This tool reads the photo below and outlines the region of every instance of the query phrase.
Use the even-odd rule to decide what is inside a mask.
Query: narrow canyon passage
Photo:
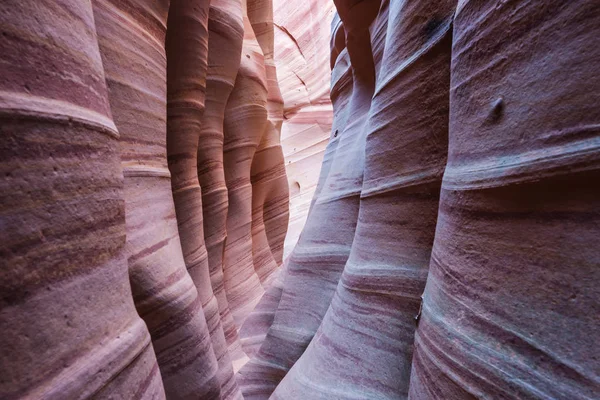
[[[327,400],[599,399],[600,390],[600,2],[593,0],[304,0],[3,0],[0,11],[0,399],[136,399]]]

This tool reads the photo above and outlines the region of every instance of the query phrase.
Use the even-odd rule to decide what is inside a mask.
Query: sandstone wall
[[[599,85],[593,71],[598,65],[596,39],[600,9],[590,0],[570,3],[519,1],[493,3],[473,1],[337,1],[331,39],[333,126],[319,181],[303,231],[268,299],[258,305],[271,323],[256,354],[238,375],[246,399],[348,399],[595,398],[600,392],[597,353],[589,339],[598,335],[599,323],[593,323],[589,313],[596,315],[599,249],[590,245],[599,232],[598,131],[597,91],[582,89]]]
[[[279,137],[283,114],[273,59],[273,28],[269,2],[225,0],[97,0],[81,3],[67,0],[56,2],[10,2],[0,5],[3,62],[1,83],[2,153],[2,325],[0,398],[187,398],[242,399],[234,373],[246,360],[237,331],[280,267],[288,217],[288,189]]]
[[[274,15],[275,63],[277,70],[277,77],[284,103],[284,117],[281,133],[281,138],[290,193],[290,222],[285,244],[285,255],[288,256],[295,245],[306,220],[311,200],[315,191],[325,149],[330,135],[333,113],[329,94],[330,88],[329,42],[331,21],[333,17],[335,8],[332,0],[298,1],[273,0]]]
[[[335,0],[336,14],[326,1],[289,2],[262,0],[6,0],[0,8],[0,398],[313,399],[600,399],[600,288],[600,74],[600,7],[597,1]],[[288,223],[297,232],[305,215],[307,224],[284,244]]]

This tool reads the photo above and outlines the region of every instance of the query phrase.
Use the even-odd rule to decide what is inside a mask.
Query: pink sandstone
[[[267,123],[267,86],[263,53],[254,33],[248,16],[246,0],[242,4],[244,27],[244,37],[242,47],[240,68],[225,112],[224,135],[224,167],[229,199],[229,209],[227,219],[227,237],[224,254],[224,284],[230,308],[238,330],[265,291],[254,268],[252,249],[252,197],[251,166],[253,158]]]
[[[600,9],[596,1],[335,0],[336,14],[329,1],[239,0],[39,0],[7,0],[0,4],[0,199],[0,398],[341,399],[595,399],[600,397],[599,311],[600,219],[600,109]]]
[[[285,241],[285,255],[289,255],[296,243],[306,220],[309,206],[315,190],[324,153],[330,134],[333,114],[329,92],[330,82],[329,49],[330,24],[334,13],[334,3],[330,0],[320,0],[293,2],[282,0],[273,0],[275,49],[274,56],[278,81],[284,102],[284,118],[281,130],[281,142],[285,158],[286,173],[288,177],[290,196],[290,218],[289,227]]]
[[[599,364],[600,310],[600,248],[597,244],[600,228],[599,168],[600,164],[600,76],[597,72],[600,61],[600,7],[596,1],[559,2],[517,1],[494,4],[475,1],[460,1],[455,17],[451,76],[448,162],[443,180],[436,233],[422,311],[416,339],[409,393],[411,399],[467,399],[475,396],[502,399],[593,399],[600,394]]]
[[[167,67],[167,149],[169,168],[172,175],[172,188],[183,254],[187,269],[196,286],[208,327],[219,368],[218,378],[221,385],[221,397],[225,399],[241,399],[241,394],[236,383],[227,344],[220,319],[218,302],[213,293],[204,236],[202,204],[202,193],[198,178],[197,160],[206,86],[206,81],[208,50],[208,26],[209,0],[171,0],[167,25],[166,45]]]
[[[0,5],[2,72],[0,79],[0,151],[1,157],[0,202],[0,398],[96,398],[139,397],[165,399],[163,384],[148,330],[136,312],[128,279],[123,181],[119,157],[119,134],[112,119],[92,8],[90,2],[9,0]]]
[[[211,0],[208,23],[208,63],[205,112],[201,121],[197,162],[199,180],[202,190],[202,206],[204,230],[211,281],[214,294],[217,299],[222,324],[234,368],[248,359],[242,351],[237,328],[233,320],[224,286],[223,257],[225,241],[227,236],[226,223],[228,212],[228,197],[223,164],[223,144],[224,138],[223,127],[226,104],[234,85],[240,64],[243,35],[242,6],[240,0]]]
[[[217,360],[211,344],[207,323],[202,309],[204,294],[199,295],[193,280],[188,273],[182,252],[171,188],[171,177],[167,164],[167,59],[164,46],[169,5],[168,1],[127,1],[99,0],[94,2],[95,17],[113,117],[121,135],[121,162],[125,179],[125,204],[127,228],[127,254],[134,300],[139,313],[145,321],[151,333],[167,397],[188,398],[200,395],[212,398],[220,398],[220,385],[217,374]],[[172,5],[179,8],[183,3],[173,0]]]

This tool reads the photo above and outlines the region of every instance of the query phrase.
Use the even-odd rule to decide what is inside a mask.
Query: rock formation
[[[284,119],[281,131],[281,141],[284,153],[290,193],[290,220],[285,241],[285,254],[289,255],[296,243],[306,221],[309,206],[317,184],[326,145],[330,136],[333,112],[329,93],[330,89],[329,41],[331,20],[335,9],[332,0],[318,0],[295,2],[280,0],[273,0],[274,14],[274,33],[275,49],[274,56],[278,81],[284,103]]]
[[[148,330],[136,312],[128,278],[123,180],[119,158],[119,141],[123,140],[112,120],[91,3],[72,0],[49,1],[9,0],[0,5],[2,72],[0,80],[1,180],[0,243],[0,397],[4,399],[25,398],[164,398],[163,382],[172,377],[166,370],[162,382],[155,355],[161,343],[153,349]]]
[[[249,2],[248,13],[251,24],[264,55],[265,75],[267,86],[267,122],[251,166],[251,177],[253,194],[252,205],[252,231],[254,266],[256,272],[264,287],[268,287],[273,274],[283,259],[283,248],[289,220],[289,194],[280,139],[281,130],[283,119],[283,103],[277,79],[277,74],[273,56],[274,48],[273,17],[273,6],[271,0],[254,0]]]
[[[600,284],[600,128],[600,7],[595,1],[335,0],[336,14],[325,0],[293,2],[262,0],[7,0],[0,5],[0,155],[0,261],[0,398],[339,399],[599,399]]]
[[[223,146],[224,138],[223,127],[226,104],[235,82],[240,63],[243,36],[242,5],[240,0],[211,0],[208,23],[208,65],[206,91],[205,110],[202,120],[198,147],[197,164],[199,180],[202,190],[202,207],[204,223],[204,232],[211,280],[214,294],[217,299],[222,325],[235,369],[248,359],[241,349],[237,328],[234,323],[224,285],[223,260],[224,247],[227,234],[226,225],[228,210],[228,195],[223,166]]]
[[[227,238],[224,253],[224,284],[229,304],[236,326],[240,327],[245,319],[260,299],[264,291],[253,263],[252,219],[252,194],[251,167],[255,153],[267,124],[267,86],[263,52],[257,40],[248,17],[246,0],[242,4],[244,30],[241,61],[234,87],[229,99],[225,113],[224,134],[224,167],[229,199],[229,206],[227,218]]]
[[[355,24],[345,28],[348,37],[347,46],[350,59],[354,58],[351,71],[354,86],[348,106],[348,113],[354,118],[336,138],[339,142],[323,188],[314,203],[299,241],[290,256],[281,299],[271,327],[257,354],[240,372],[244,379],[243,390],[245,398],[268,397],[286,373],[302,354],[318,328],[328,307],[349,254],[357,221],[360,191],[362,186],[365,122],[374,88],[375,73],[369,28],[379,9],[379,2],[366,2],[360,7],[351,9],[345,5],[349,13],[361,13],[366,19],[350,17]],[[373,24],[373,29],[378,33],[385,29],[385,17]]]
[[[206,26],[207,15],[202,2],[193,5],[200,9],[186,25],[179,21],[187,11],[185,1],[172,0],[169,13],[169,2],[160,0],[127,2],[108,0],[94,1],[95,17],[113,116],[120,135],[121,161],[125,182],[125,192],[127,232],[127,252],[133,296],[139,314],[145,321],[151,333],[165,388],[168,397],[185,398],[196,396],[219,397],[220,389],[217,373],[217,362],[203,309],[208,295],[202,281],[209,274],[190,262],[193,256],[189,249],[194,243],[185,243],[182,253],[179,231],[188,242],[192,234],[185,230],[197,228],[198,216],[191,227],[178,227],[171,187],[171,177],[167,163],[167,59],[164,47],[168,14],[174,25],[183,30],[191,24],[196,24],[196,30]],[[177,192],[180,187],[185,187],[187,176],[180,176],[172,150],[170,155],[174,179],[173,184],[180,211],[185,205],[185,193]],[[201,40],[196,51],[185,56],[200,64],[193,71],[206,70],[206,52],[202,55]],[[171,72],[169,81],[172,103],[181,92],[182,83],[173,80]],[[175,104],[170,104],[170,145],[176,140],[172,119],[177,116]],[[195,110],[188,104],[181,115],[193,119]],[[185,75],[190,72],[180,67],[183,79],[195,80]],[[189,274],[186,268],[184,254],[188,259]],[[189,122],[182,117],[181,126]],[[199,295],[195,283],[201,288]],[[202,101],[201,97],[194,106]]]
[[[382,5],[378,19],[388,18],[384,51],[377,76],[376,87],[366,123],[365,165],[358,221],[350,255],[329,308],[313,341],[279,386],[272,397],[276,399],[297,398],[393,399],[407,396],[412,356],[412,347],[415,327],[413,318],[418,313],[421,296],[425,283],[435,229],[440,187],[446,159],[450,77],[451,23],[454,10],[453,1],[406,1],[401,4]]]
[[[208,51],[208,26],[209,0],[171,0],[168,19],[166,41],[167,67],[167,148],[169,168],[172,175],[172,188],[183,254],[187,269],[197,288],[211,338],[213,351],[217,359],[219,370],[218,376],[221,387],[221,396],[227,399],[240,398],[241,394],[234,379],[233,369],[224,332],[221,325],[218,301],[213,292],[207,253],[204,238],[202,195],[198,177],[198,148],[204,109],[204,96],[206,89],[206,79]]]
[[[587,313],[598,314],[592,300],[600,298],[595,282],[599,253],[582,248],[598,232],[598,189],[592,187],[598,176],[598,113],[589,107],[596,95],[579,85],[595,83],[591,68],[596,51],[583,51],[597,34],[598,6],[587,3],[542,7],[526,0],[496,7],[472,0],[459,3],[451,46],[455,1],[394,1],[377,4],[366,2],[335,2],[341,18],[334,18],[332,33],[332,98],[334,106],[333,133],[320,176],[325,183],[317,188],[303,233],[289,259],[283,281],[266,302],[272,324],[256,356],[238,374],[245,398],[291,399],[436,398],[595,398],[600,392],[597,357],[583,356],[593,346],[587,333],[599,330]],[[347,155],[359,167],[364,156],[364,172],[351,183],[361,180],[358,216],[354,218],[349,205],[354,192],[349,181],[342,181],[346,196],[335,196],[336,185],[352,171],[339,155],[355,144],[363,149]],[[324,221],[335,221],[338,227],[356,230],[344,243]],[[352,245],[345,265],[325,252]],[[420,324],[413,358],[414,319]],[[422,306],[420,301],[430,261],[431,268]],[[509,39],[500,32],[510,25],[515,35]],[[369,7],[379,13],[369,26]],[[569,76],[564,68],[575,65],[576,76]],[[345,208],[343,221],[332,204]],[[564,265],[577,266],[576,271],[564,271]],[[570,24],[578,25],[577,29],[562,31]],[[450,146],[446,167],[448,133]]]
[[[594,244],[600,232],[600,127],[600,76],[596,73],[600,64],[600,6],[595,1],[553,2],[520,1],[495,4],[474,1],[460,2],[455,18],[450,97],[448,162],[442,186],[437,228],[416,342],[409,397],[413,399],[519,398],[594,399],[600,394],[600,350],[595,342],[600,335],[599,313],[600,247]]]

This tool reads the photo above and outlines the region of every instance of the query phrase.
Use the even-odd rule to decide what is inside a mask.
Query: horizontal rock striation
[[[217,299],[221,321],[232,361],[235,369],[248,358],[242,351],[237,328],[233,320],[224,286],[223,257],[225,242],[227,235],[226,224],[228,212],[228,195],[223,164],[223,147],[224,139],[223,126],[226,105],[234,85],[240,63],[243,36],[242,7],[240,0],[211,0],[208,22],[208,65],[205,102],[205,109],[200,126],[198,145],[197,164],[199,182],[202,189],[202,205],[204,234],[213,293]]]
[[[383,4],[378,18],[388,17],[384,51],[366,124],[365,165],[358,220],[351,251],[330,306],[311,344],[277,388],[272,398],[281,399],[302,397],[314,399],[343,398],[348,399],[381,398],[394,399],[407,398],[415,327],[414,316],[418,313],[421,295],[425,284],[435,229],[442,174],[446,163],[450,74],[451,24],[454,7],[453,2],[392,1],[386,13],[387,4]]]
[[[0,397],[4,399],[29,398],[166,398],[149,331],[136,312],[128,279],[123,181],[119,158],[119,133],[112,119],[91,3],[76,1],[10,1],[0,4],[1,55],[0,100],[1,207],[0,212]]]
[[[349,112],[355,118],[340,135],[339,143],[322,190],[312,208],[302,235],[289,260],[281,299],[272,324],[256,356],[240,371],[245,398],[265,398],[269,396],[283,377],[301,355],[315,333],[326,311],[348,256],[355,229],[363,170],[364,128],[368,104],[374,88],[374,63],[362,59],[352,71],[355,88],[348,106]],[[349,41],[349,56],[360,57],[371,54],[371,46],[369,28],[370,20],[362,21],[352,28],[353,40]],[[372,13],[371,21],[376,17],[380,3],[369,3],[369,7],[360,10]]]
[[[167,149],[169,168],[172,175],[172,188],[183,254],[187,269],[196,286],[203,309],[219,369],[218,376],[221,387],[221,397],[225,399],[240,399],[241,394],[235,380],[227,344],[221,323],[218,302],[213,292],[204,237],[202,193],[198,177],[198,149],[205,98],[208,49],[208,27],[209,1],[205,0],[183,1],[172,0],[170,4],[166,40],[167,69]]]
[[[600,34],[600,10],[594,1],[540,3],[525,0],[493,4],[474,1],[460,1],[455,19],[450,98],[449,155],[441,192],[438,223],[415,348],[409,395],[411,399],[464,399],[476,397],[504,399],[593,399],[600,393],[599,350],[594,342],[599,334],[598,316],[600,247],[591,245],[600,231],[599,167],[600,163],[599,96],[600,78],[596,72],[600,58],[597,42]]]
[[[193,280],[187,270],[181,245],[171,185],[171,176],[167,163],[167,59],[164,47],[169,3],[165,1],[121,1],[99,0],[94,2],[95,18],[108,86],[111,109],[121,136],[121,162],[125,179],[125,192],[127,232],[127,252],[133,296],[138,312],[148,326],[151,333],[167,396],[177,398],[203,397],[219,399],[221,390],[217,374],[218,367],[203,309],[204,292],[199,296]],[[181,2],[173,1],[174,8],[185,6]],[[171,18],[177,18],[180,9],[171,14]],[[175,186],[179,179],[176,175]]]
[[[274,59],[277,70],[277,77],[284,103],[284,118],[281,130],[281,142],[285,158],[285,164],[290,194],[290,220],[284,248],[285,256],[289,255],[296,243],[306,220],[310,203],[315,191],[325,150],[330,134],[333,114],[329,91],[330,86],[329,47],[330,25],[335,9],[332,0],[318,0],[298,2],[273,0],[274,38],[275,44]]]
[[[600,7],[597,1],[353,0],[276,1],[266,0],[25,0],[0,3],[0,398],[284,399],[600,399],[600,322],[600,185]]]

